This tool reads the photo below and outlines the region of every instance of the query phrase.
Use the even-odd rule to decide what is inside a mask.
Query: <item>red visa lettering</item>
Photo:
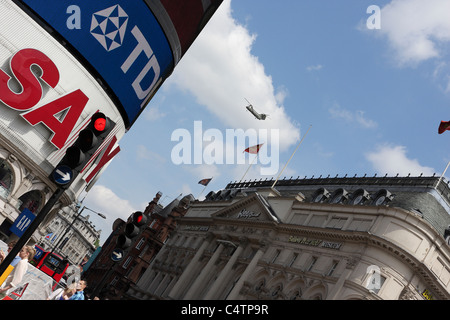
[[[54,133],[50,141],[59,149],[63,147],[89,99],[80,89],[77,90],[47,104],[29,112],[22,114],[22,117],[29,122],[33,126],[41,122],[49,128]],[[58,113],[68,109],[62,121],[55,117]]]
[[[21,92],[17,93],[11,90],[8,84],[11,79],[10,76],[0,69],[0,100],[10,107],[17,110],[27,110],[35,106],[41,99],[43,94],[43,90],[39,81],[38,77],[54,89],[58,83],[60,78],[59,72],[53,61],[40,51],[33,49],[22,49],[15,54],[11,59],[10,64],[11,70],[14,76],[22,87]],[[38,76],[33,73],[31,68],[34,64],[41,69],[42,74]]]
[[[119,151],[120,153],[120,145],[111,152],[112,147],[114,146],[117,141],[117,140],[116,136],[114,136],[106,148],[105,153],[104,151],[103,155],[98,164],[89,175],[85,180],[88,184],[91,181],[104,165],[106,165]]]

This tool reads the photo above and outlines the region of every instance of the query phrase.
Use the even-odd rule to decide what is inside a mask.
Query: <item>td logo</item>
[[[91,33],[108,52],[113,50],[121,46],[125,36],[128,20],[128,15],[118,4],[97,12],[92,15],[90,31]]]

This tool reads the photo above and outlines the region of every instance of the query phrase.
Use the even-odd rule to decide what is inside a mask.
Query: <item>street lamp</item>
[[[64,239],[66,235],[70,230],[74,224],[76,220],[80,217],[81,213],[86,209],[92,212],[97,214],[99,216],[104,219],[106,219],[106,216],[101,213],[95,211],[85,206],[83,206],[71,223],[66,229],[63,235],[58,241],[54,247],[53,247],[51,252],[53,253],[55,251],[55,247],[57,249],[60,244],[62,239]],[[60,246],[62,247],[58,249],[60,250],[64,247],[65,243]],[[77,209],[80,208],[80,204],[77,204],[76,207]]]

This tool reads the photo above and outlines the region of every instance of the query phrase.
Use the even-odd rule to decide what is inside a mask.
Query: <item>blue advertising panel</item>
[[[36,217],[29,209],[25,208],[14,222],[12,226],[10,227],[10,231],[19,237],[21,237],[25,231],[31,223],[35,218]]]
[[[167,39],[156,18],[143,0],[121,0],[83,1],[61,0],[56,1],[42,0],[21,0],[31,9],[62,36],[94,68],[112,90],[124,109],[121,113],[127,117],[124,121],[127,127],[131,126],[145,106],[151,96],[160,84],[172,71],[174,67],[173,55]]]
[[[37,246],[35,246],[36,252],[35,256],[32,258],[37,261],[40,260],[43,255],[44,251],[41,247]]]

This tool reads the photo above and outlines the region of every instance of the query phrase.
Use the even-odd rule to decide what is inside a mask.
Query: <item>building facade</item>
[[[71,265],[82,265],[84,261],[89,259],[98,246],[101,230],[97,230],[95,226],[90,220],[90,215],[79,215],[78,208],[71,205],[59,210],[56,217],[47,225],[39,231],[40,233],[47,235],[39,240],[38,244],[46,251],[53,251],[67,259]]]
[[[140,300],[155,299],[228,299],[355,300],[399,300],[450,299],[450,249],[444,237],[445,229],[450,225],[449,194],[450,189],[445,179],[441,181],[436,177],[345,177],[343,178],[295,179],[279,181],[276,187],[272,188],[273,181],[231,183],[223,191],[209,193],[204,201],[197,201],[192,204],[185,216],[177,221],[177,229],[136,284],[126,294],[131,298]]]
[[[99,152],[78,176],[73,178],[72,183],[48,213],[41,225],[41,229],[50,223],[57,215],[60,209],[76,202],[81,193],[85,191],[89,182],[91,187],[100,176],[107,163],[106,145],[118,150],[117,142],[125,135],[125,125],[120,112],[90,70],[87,70],[67,47],[67,41],[56,36],[49,26],[45,27],[42,19],[28,8],[23,1],[0,2],[0,18],[3,22],[0,32],[0,73],[6,81],[0,90],[0,239],[6,241],[17,240],[20,234],[11,233],[10,228],[26,208],[37,215],[51,197],[59,189],[53,171],[65,154],[68,147],[75,141],[78,134],[87,124],[94,113],[101,109],[116,125]],[[36,231],[28,244],[35,244],[44,235]]]
[[[47,174],[44,170],[34,163],[27,160],[25,153],[6,141],[0,132],[0,240],[7,242],[19,238],[10,229],[23,210],[27,209],[36,214],[41,210],[52,194],[53,190]],[[54,217],[59,209],[71,203],[70,197],[66,193],[60,200],[60,201],[50,213],[44,224],[46,224]],[[31,243],[35,243],[44,235],[38,232],[30,239]]]
[[[125,221],[118,219],[113,226],[113,232],[103,246],[101,251],[95,260],[86,272],[84,277],[88,282],[90,287],[93,291],[92,296],[97,296],[102,299],[116,300],[127,299],[126,294],[130,286],[136,284],[145,272],[153,259],[163,246],[168,240],[176,225],[175,219],[181,217],[186,213],[189,203],[194,200],[192,196],[187,196],[173,201],[164,208],[158,204],[162,193],[158,193],[145,209],[143,213],[147,216],[147,221],[145,225],[141,227],[139,234],[136,236],[128,249],[124,250],[123,257],[118,261],[114,261],[112,258],[113,253],[117,247],[117,239],[119,235],[123,233],[126,225]],[[131,215],[127,222],[131,222]]]

